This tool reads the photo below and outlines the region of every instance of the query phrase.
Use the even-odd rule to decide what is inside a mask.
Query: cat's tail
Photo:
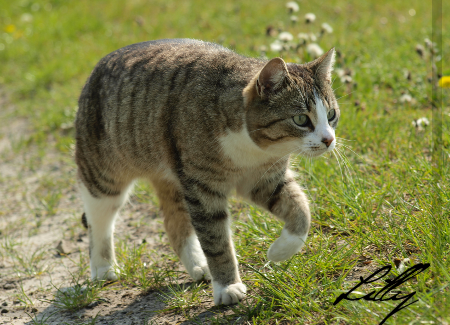
[[[86,215],[84,212],[81,217],[81,221],[83,225],[86,229],[88,229],[88,225],[86,217]]]

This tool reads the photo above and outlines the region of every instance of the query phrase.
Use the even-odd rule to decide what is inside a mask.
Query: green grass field
[[[47,296],[46,301],[66,315],[69,324],[102,324],[98,318],[70,319],[70,314],[112,292],[133,288],[139,295],[159,291],[165,306],[141,323],[156,324],[159,316],[176,315],[178,320],[195,323],[300,324],[379,324],[400,301],[344,301],[333,307],[334,300],[357,283],[360,276],[367,276],[381,266],[392,265],[392,276],[400,274],[395,262],[409,257],[408,266],[430,262],[430,267],[400,287],[403,294],[415,291],[415,303],[392,316],[385,324],[448,324],[450,320],[450,163],[450,89],[443,88],[443,148],[444,162],[438,187],[432,166],[431,51],[424,39],[431,39],[431,3],[427,1],[334,0],[325,2],[299,1],[300,11],[289,14],[283,1],[243,1],[98,0],[0,1],[0,158],[0,191],[2,198],[0,217],[0,268],[0,284],[19,283],[20,276],[41,281],[41,287],[27,289],[18,284],[5,294],[30,313],[29,324],[47,324],[44,313],[30,312],[39,300],[31,297],[36,291]],[[77,253],[77,271],[65,276],[88,289],[68,296],[42,284],[46,275],[57,276],[47,265],[55,253],[37,243],[33,255],[20,248],[26,237],[45,233],[44,226],[70,215],[60,230],[70,238],[83,231],[79,220],[82,210],[76,191],[73,158],[73,123],[82,86],[98,60],[110,52],[132,43],[161,38],[192,38],[216,42],[247,56],[283,57],[286,61],[302,63],[312,58],[303,45],[297,48],[299,32],[320,34],[322,22],[332,26],[333,32],[319,36],[316,41],[324,51],[334,46],[338,52],[333,84],[341,109],[341,120],[336,133],[339,145],[336,154],[312,160],[294,156],[292,162],[311,201],[313,224],[305,250],[282,264],[267,263],[266,253],[269,246],[281,233],[282,224],[267,213],[236,198],[231,199],[235,243],[242,277],[249,290],[248,297],[238,305],[221,309],[204,303],[212,298],[211,284],[182,285],[190,280],[179,281],[178,260],[169,250],[160,257],[157,249],[148,244],[138,247],[127,245],[127,234],[118,234],[116,242],[122,275],[118,283],[104,287],[88,282],[88,250]],[[139,182],[133,200],[149,207],[148,214],[157,214],[157,200],[147,184]],[[444,34],[449,22],[445,22],[441,57],[444,75],[450,76],[450,39]],[[281,31],[289,31],[294,37],[280,53],[270,49]],[[380,280],[357,290],[366,293],[384,286],[385,282]],[[35,187],[20,183],[23,175],[36,175]],[[416,128],[412,122],[424,116],[431,125]],[[21,210],[14,202],[16,195],[28,199]],[[303,19],[306,13],[314,13],[317,20],[307,25]],[[205,318],[199,318],[199,309],[215,313]],[[444,18],[450,16],[450,4],[444,3]],[[161,232],[156,236],[167,249],[165,235]],[[422,58],[417,51],[417,44],[423,47]],[[1,140],[12,144],[3,149]],[[291,15],[298,16],[298,22],[292,22]],[[13,167],[21,172],[7,173]],[[55,165],[44,164],[49,158]],[[141,224],[136,219],[132,226]]]

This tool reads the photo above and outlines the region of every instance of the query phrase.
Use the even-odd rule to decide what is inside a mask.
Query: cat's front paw
[[[283,229],[281,235],[270,247],[268,251],[268,259],[274,262],[278,262],[283,261],[288,259],[301,250],[304,245],[306,241],[307,235],[301,236],[290,234],[288,230]]]
[[[215,305],[222,305],[220,304],[228,305],[237,303],[245,297],[246,291],[246,286],[242,283],[237,283],[224,286],[218,283],[217,281],[212,281],[213,289],[214,301]]]
[[[103,267],[99,267],[91,268],[91,279],[94,280],[98,280],[115,281],[119,278],[113,266],[105,266]]]

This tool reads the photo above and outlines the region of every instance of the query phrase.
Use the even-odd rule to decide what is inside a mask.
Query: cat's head
[[[331,75],[336,50],[332,49],[319,58],[306,64],[287,64],[280,58],[271,59],[248,85],[243,92],[246,108],[247,128],[250,136],[257,145],[267,152],[281,157],[289,153],[300,154],[310,157],[314,157],[333,150],[336,144],[335,131],[340,115],[338,104],[331,86]]]

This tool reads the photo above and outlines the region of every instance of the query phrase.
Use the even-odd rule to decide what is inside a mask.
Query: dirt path
[[[100,291],[97,299],[85,308],[72,312],[61,310],[55,303],[57,289],[71,288],[89,278],[88,239],[80,221],[82,206],[75,180],[75,165],[70,151],[63,153],[55,149],[53,140],[49,138],[45,146],[23,146],[23,139],[29,132],[26,120],[11,120],[5,116],[14,109],[3,104],[0,119],[0,195],[2,199],[0,213],[0,324],[42,324],[71,324],[137,324],[188,324],[186,314],[177,310],[155,313],[169,307],[167,302],[171,295],[167,287],[161,286],[155,290],[144,291],[138,286],[115,283]],[[182,270],[177,258],[168,245],[157,206],[132,196],[129,203],[125,206],[116,224],[116,248],[121,241],[128,247],[139,247],[145,240],[147,252],[154,252],[154,261],[160,261],[167,255],[174,270]],[[210,310],[213,306],[210,293],[204,292],[205,296],[198,308],[190,308],[199,323],[206,323],[206,319],[214,315]],[[182,273],[176,281],[183,286],[191,283],[186,273]],[[61,240],[67,255],[58,253],[57,248]],[[214,311],[228,314],[231,310],[214,308]]]

